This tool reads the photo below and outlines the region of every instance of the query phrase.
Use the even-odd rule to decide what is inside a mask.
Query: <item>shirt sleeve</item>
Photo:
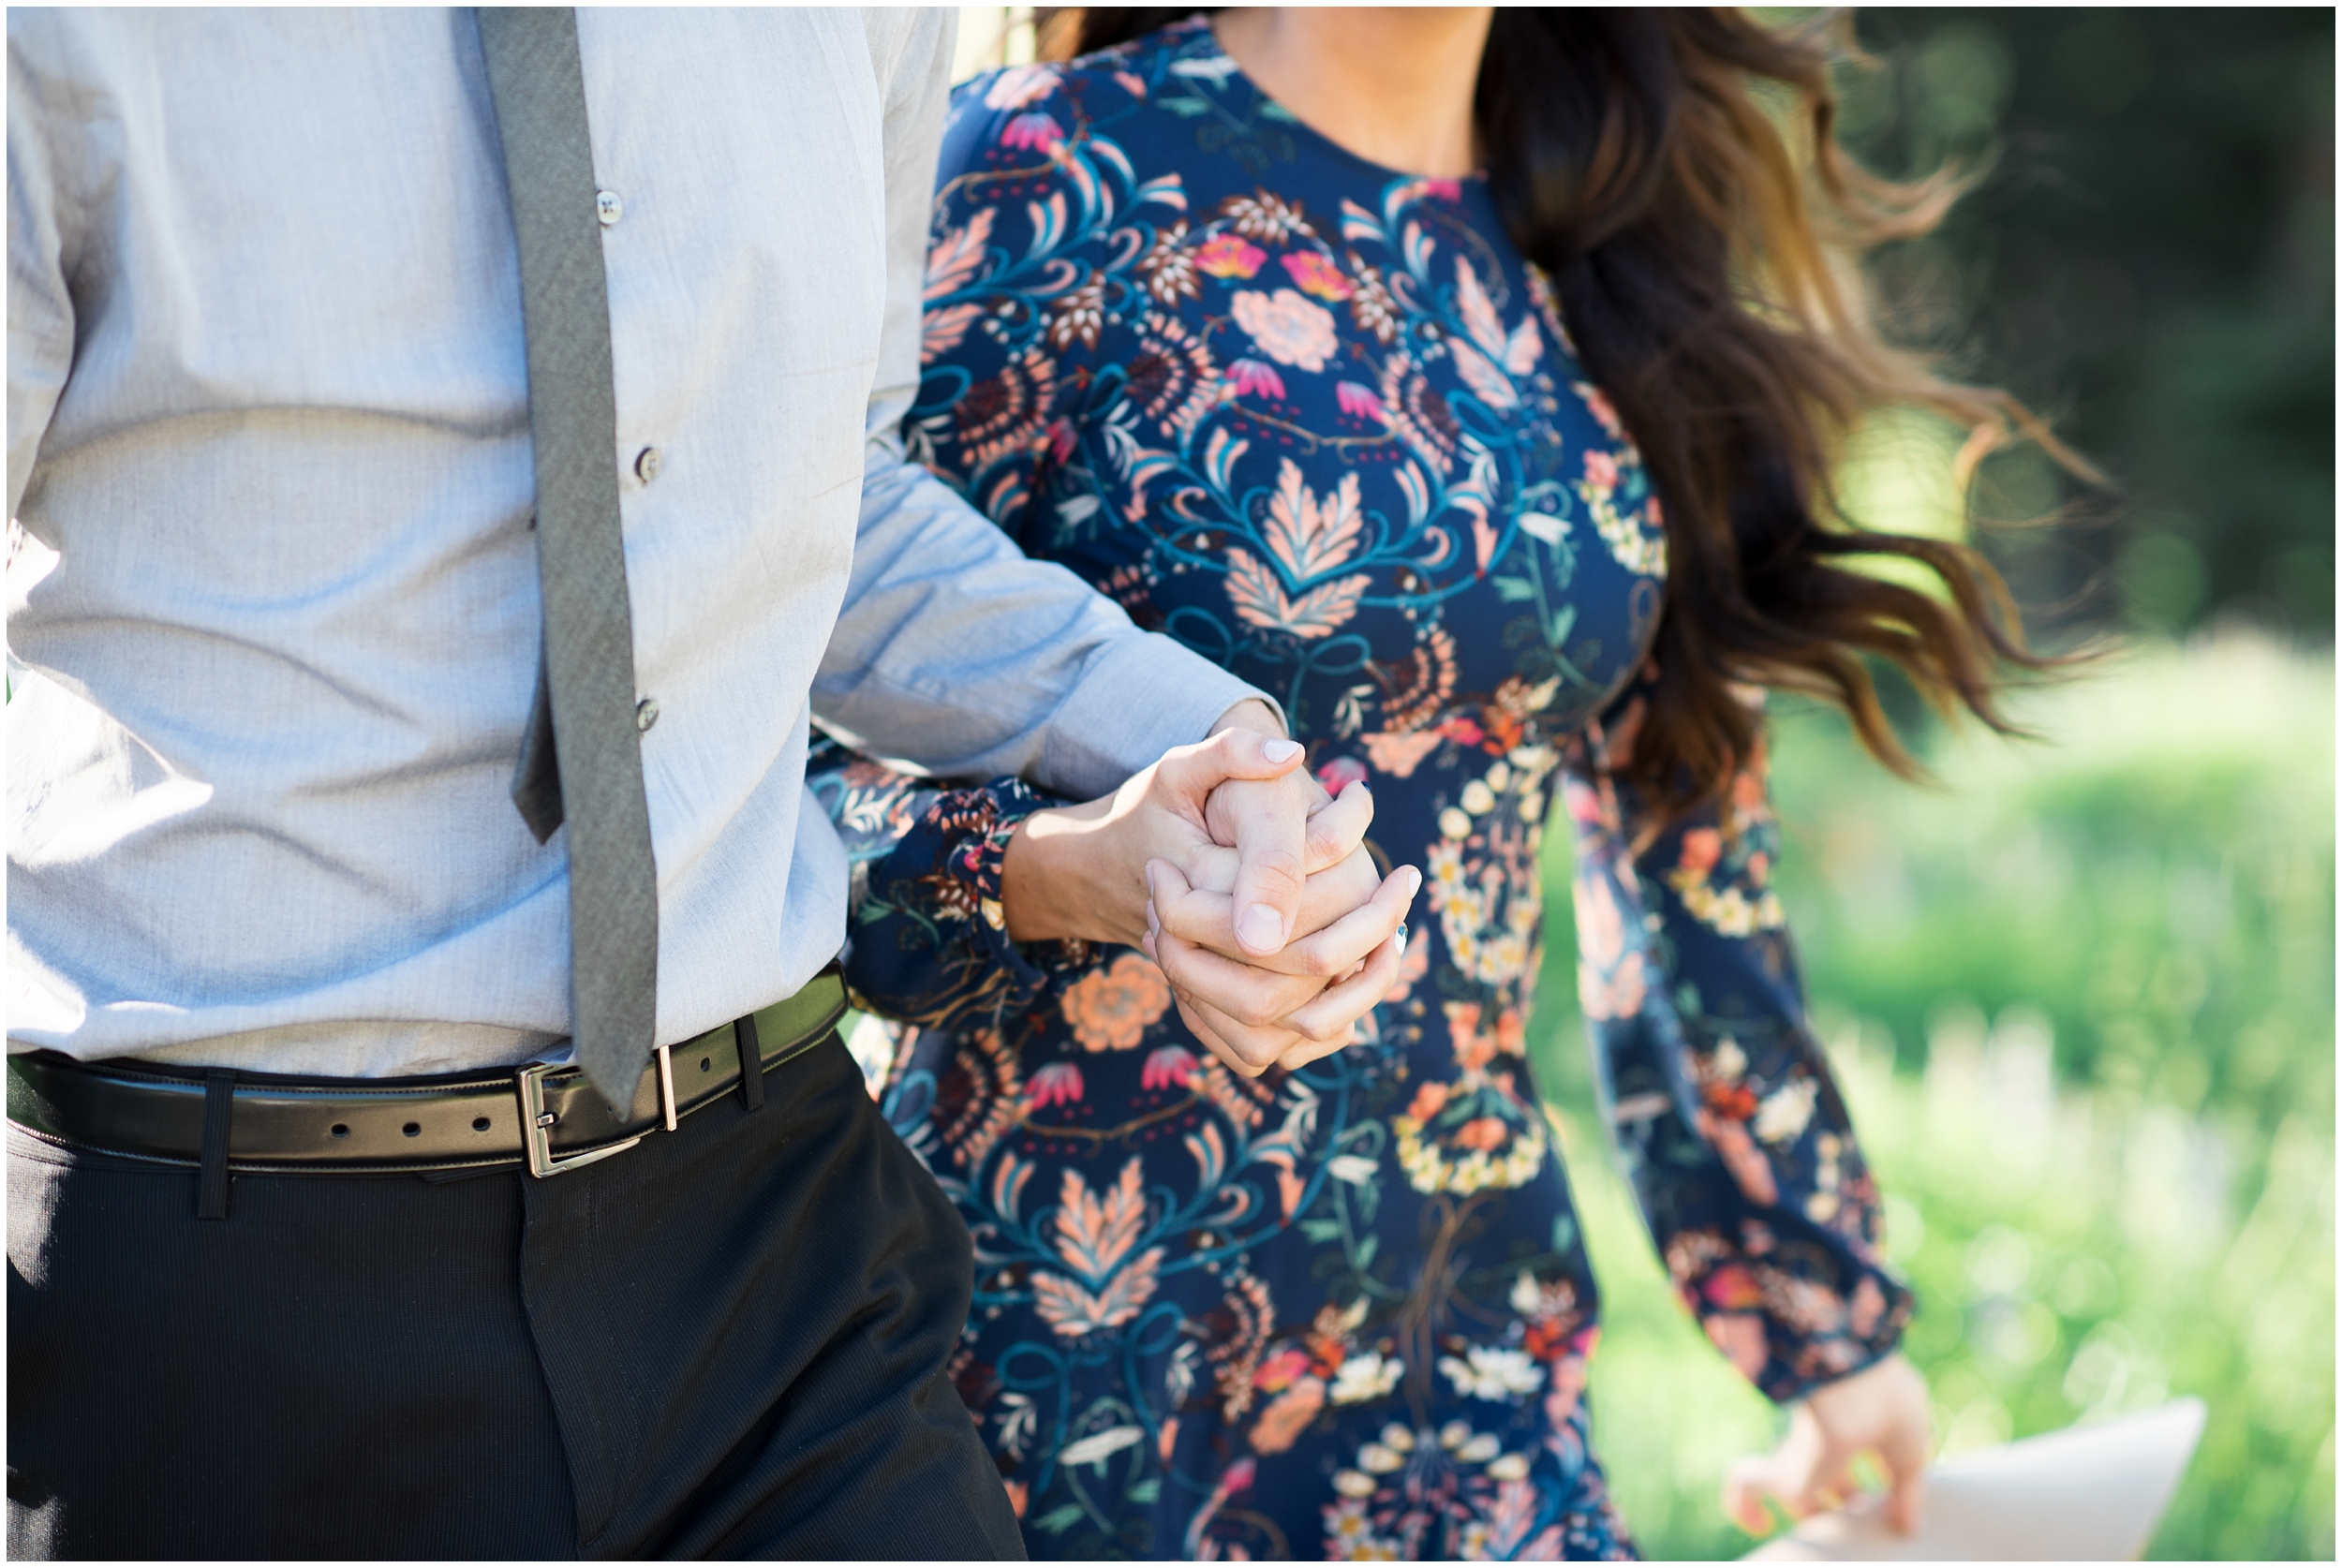
[[[1802,986],[1771,877],[1780,848],[1760,747],[1720,801],[1663,823],[1620,773],[1644,710],[1638,688],[1573,748],[1564,784],[1577,850],[1575,891],[1581,1009],[1587,1020],[1602,1108],[1615,1129],[1616,1146],[1675,1286],[1712,1340],[1742,1373],[1777,1402],[1795,1398],[1893,1352],[1912,1309],[1912,1295],[1880,1254],[1880,1200],[1823,1051],[1807,1023]]]
[[[1138,630],[1120,608],[1060,566],[1031,560],[948,486],[907,458],[899,427],[920,387],[921,309],[928,228],[955,30],[950,12],[924,7],[872,25],[886,101],[884,117],[888,291],[879,365],[867,414],[863,493],[853,565],[843,606],[813,688],[814,714],[834,735],[869,755],[911,759],[938,776],[1023,775],[1076,799],[1102,794],[1174,746],[1196,742],[1236,703],[1267,697],[1166,637]]]
[[[845,843],[852,868],[846,979],[857,1005],[889,1019],[948,1031],[964,1022],[1021,1013],[1032,1006],[1055,978],[1088,963],[1089,946],[1079,942],[1017,943],[1008,937],[1001,898],[1002,860],[1017,823],[1056,803],[1013,777],[973,786],[937,785],[876,763],[826,738],[816,738],[808,764],[808,782]]]
[[[75,310],[68,286],[68,240],[80,182],[71,177],[71,157],[84,143],[91,95],[67,80],[54,16],[12,9],[8,17],[7,162],[8,241],[7,501],[9,518],[16,516],[44,435],[71,367],[75,337]]]

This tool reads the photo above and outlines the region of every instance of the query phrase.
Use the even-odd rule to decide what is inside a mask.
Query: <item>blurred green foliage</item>
[[[2212,1410],[2203,1444],[2152,1550],[2164,1558],[2328,1558],[2334,1553],[2334,693],[2332,662],[2248,635],[2139,648],[2125,659],[2021,702],[2050,745],[1934,734],[1925,750],[1943,789],[1896,786],[1861,757],[1834,716],[1785,703],[1775,717],[1774,791],[1786,838],[1782,881],[1814,1006],[1889,1202],[1890,1247],[1922,1300],[1906,1347],[1934,1385],[1938,1437],[1949,1453],[2196,1393]],[[1573,995],[1564,844],[1549,862],[1549,964],[1534,1033],[1542,1084],[1564,1109],[1569,1162],[1604,1292],[1606,1330],[1593,1381],[1597,1441],[1641,1546],[1658,1558],[1733,1556],[1751,1543],[1723,1518],[1714,1495],[1730,1457],[1770,1444],[1777,1415],[1721,1363],[1675,1301],[1599,1142]]]
[[[1944,351],[1954,373],[2014,390],[2116,481],[2111,492],[2078,486],[2030,448],[1988,462],[1978,499],[1987,517],[2031,519],[2066,506],[2065,527],[1988,534],[1984,541],[2027,605],[2066,604],[2075,620],[2173,633],[2235,613],[2318,642],[2331,641],[2334,611],[2334,13],[2331,8],[1859,8],[1856,36],[1880,67],[1844,74],[1843,140],[1872,169],[1901,177],[1951,164],[1984,173],[1935,235],[1887,248],[1873,269],[1891,321],[1904,339]]]
[[[2211,1410],[2203,1442],[2150,1550],[2169,1559],[2334,1556],[2334,16],[2332,10],[1962,8],[1858,10],[1856,33],[1877,65],[1844,75],[1844,140],[1870,168],[1902,177],[1953,164],[1980,177],[1936,234],[1883,249],[1871,274],[1890,330],[1966,379],[2011,388],[2114,481],[2089,488],[2029,448],[1991,458],[1969,500],[2037,634],[2059,644],[2108,630],[2142,640],[2021,704],[2046,744],[2011,744],[1916,725],[1917,747],[1944,787],[1905,789],[1863,759],[1836,717],[1789,702],[1774,708],[1774,789],[1788,844],[1780,874],[1814,1007],[1888,1201],[1890,1248],[1921,1297],[1906,1349],[1931,1379],[1945,1453],[2198,1394]],[[1606,1334],[1593,1374],[1597,1439],[1630,1525],[1655,1558],[1735,1556],[1751,1546],[1716,1503],[1729,1459],[1773,1442],[1781,1417],[1720,1362],[1675,1299],[1601,1145],[1575,1009],[1564,843],[1551,847],[1546,984],[1532,1035],[1604,1290]],[[1962,509],[1946,483],[1955,433],[1920,417],[1886,416],[1863,430],[1840,477],[1852,516],[1901,531],[1956,534]],[[1885,688],[1899,720],[1918,717],[1906,687]]]

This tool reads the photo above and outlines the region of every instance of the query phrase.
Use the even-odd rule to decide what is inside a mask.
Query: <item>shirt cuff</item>
[[[1282,708],[1273,699],[1162,633],[1143,633],[1113,642],[1097,655],[1052,721],[1042,767],[1044,786],[1079,801],[1106,793],[1173,747],[1200,743],[1227,710],[1248,700],[1265,703],[1283,719]]]

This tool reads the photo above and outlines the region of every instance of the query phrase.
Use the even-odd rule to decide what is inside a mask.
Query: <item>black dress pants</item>
[[[197,1220],[197,1174],[65,1147],[11,1125],[8,1150],[9,1557],[135,1558],[1022,1557],[1018,1530],[999,1478],[946,1372],[970,1305],[971,1242],[951,1205],[871,1106],[855,1066],[835,1036],[767,1074],[767,1103],[751,1113],[729,1096],[615,1158],[541,1181],[508,1169],[450,1181],[409,1176],[235,1176],[226,1221]]]

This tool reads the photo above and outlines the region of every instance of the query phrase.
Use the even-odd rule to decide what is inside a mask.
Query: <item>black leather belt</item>
[[[752,1109],[763,1100],[763,1072],[824,1039],[848,1007],[842,980],[834,964],[785,1001],[655,1053],[624,1114],[612,1111],[575,1066],[534,1064],[518,1069],[384,1080],[315,1078],[199,1069],[175,1071],[122,1058],[88,1064],[48,1051],[8,1057],[7,1118],[29,1130],[106,1153],[185,1166],[205,1166],[207,1123],[225,1145],[225,1169],[245,1172],[372,1174],[464,1169],[526,1161],[532,1175],[546,1177],[616,1154],[736,1087]]]

